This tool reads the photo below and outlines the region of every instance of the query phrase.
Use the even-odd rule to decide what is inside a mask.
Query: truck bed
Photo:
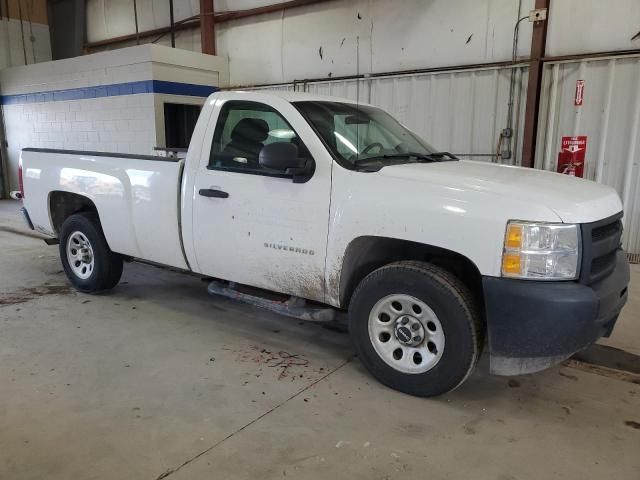
[[[51,213],[51,199],[54,192],[65,192],[79,194],[88,198],[95,204],[107,242],[114,252],[186,269],[188,267],[183,253],[180,230],[180,185],[184,161],[162,157],[116,153],[44,149],[24,149],[21,156],[25,197],[24,202],[36,230],[51,237],[57,237],[59,226],[53,224]]]

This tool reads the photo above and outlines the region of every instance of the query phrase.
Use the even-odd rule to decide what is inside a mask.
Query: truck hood
[[[506,202],[511,199],[547,206],[565,223],[588,223],[612,216],[622,210],[622,204],[616,191],[610,187],[583,179],[541,170],[462,160],[433,163],[416,163],[388,166],[380,170],[379,174],[387,177],[438,185],[444,187],[475,191],[504,197]]]

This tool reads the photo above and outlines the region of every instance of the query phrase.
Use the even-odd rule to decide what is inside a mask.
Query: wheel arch
[[[95,213],[98,217],[98,221],[100,221],[98,209],[93,201],[89,198],[83,195],[71,192],[61,191],[58,190],[50,192],[48,201],[50,221],[53,230],[58,237],[63,224],[66,219],[72,215],[83,212]]]
[[[330,286],[337,290],[340,306],[346,308],[357,286],[368,274],[381,267],[390,263],[407,260],[424,261],[438,266],[456,275],[471,291],[484,312],[482,278],[478,268],[472,260],[462,254],[444,248],[423,243],[386,237],[372,236],[362,236],[352,240],[345,250],[340,269],[339,281]]]

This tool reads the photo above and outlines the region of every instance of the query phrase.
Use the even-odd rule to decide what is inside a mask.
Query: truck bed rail
[[[155,161],[178,162],[180,159],[176,157],[166,157],[155,155],[132,154],[112,152],[102,152],[90,151],[74,150],[58,149],[36,148],[24,148],[22,152],[33,152],[59,154],[80,155],[117,158],[151,160]]]

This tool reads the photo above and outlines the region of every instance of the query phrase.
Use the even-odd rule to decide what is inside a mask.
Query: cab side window
[[[216,125],[209,164],[210,169],[233,171],[241,173],[257,174],[273,176],[286,176],[281,174],[275,174],[259,165],[259,155],[262,148],[266,145],[279,142],[292,143],[298,147],[298,157],[303,158],[311,158],[310,153],[288,122],[274,108],[256,102],[228,101],[223,106]]]

